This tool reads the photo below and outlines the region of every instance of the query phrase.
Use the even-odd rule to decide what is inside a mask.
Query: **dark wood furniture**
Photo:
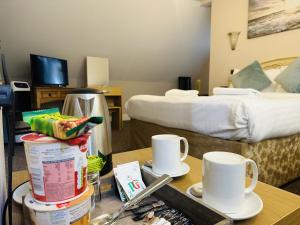
[[[108,92],[104,94],[107,102],[109,111],[111,116],[111,124],[113,129],[120,129],[123,127],[122,118],[122,87],[98,86],[93,87],[100,90],[107,90]],[[34,87],[32,97],[33,108],[37,109],[41,108],[43,104],[56,101],[63,101],[68,93],[76,88],[68,87]]]

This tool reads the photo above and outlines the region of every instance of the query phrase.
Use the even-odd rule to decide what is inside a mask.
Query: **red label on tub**
[[[67,203],[56,204],[56,207],[59,208],[65,208],[69,206],[70,204],[70,202],[65,202]]]
[[[43,162],[44,176],[44,182],[45,192],[47,197],[46,201],[57,201],[57,197],[58,195],[60,199],[65,199],[72,198],[74,195],[75,186],[74,167],[74,159],[70,159],[66,160],[62,160],[54,162],[53,161],[49,162]]]
[[[44,143],[48,143],[63,142],[67,144],[72,145],[87,146],[88,138],[89,140],[90,133],[87,133],[75,138],[66,140],[59,140],[55,138],[43,134],[37,133],[31,133],[21,136],[21,140],[25,142]],[[84,148],[80,149],[83,151]]]
[[[35,133],[28,133],[30,134],[23,135],[21,138],[21,140],[27,142],[44,143],[53,143],[58,142],[58,140],[51,137],[47,136],[43,134]]]

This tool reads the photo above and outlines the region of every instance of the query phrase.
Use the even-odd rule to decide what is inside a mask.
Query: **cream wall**
[[[210,40],[210,8],[201,7],[199,1],[192,0],[61,0],[0,0],[0,37],[2,50],[6,55],[8,66],[9,74],[12,79],[29,80],[30,76],[29,53],[48,55],[67,59],[69,67],[69,78],[71,86],[84,86],[86,82],[84,61],[85,55],[93,56],[108,57],[110,61],[110,79],[112,85],[119,85],[123,87],[126,99],[135,94],[162,94],[168,89],[176,87],[178,75],[190,75],[194,79],[201,79],[203,83],[202,93],[207,93],[208,89],[209,56]]]
[[[209,87],[211,92],[213,87],[218,86],[227,85],[230,69],[235,68],[241,68],[255,60],[262,61],[291,56],[300,56],[300,46],[298,43],[300,39],[300,29],[270,35],[251,39],[247,39],[248,0],[213,0],[212,4],[211,19],[211,47],[210,64]],[[236,51],[232,51],[230,48],[229,41],[227,33],[233,31],[241,31]]]

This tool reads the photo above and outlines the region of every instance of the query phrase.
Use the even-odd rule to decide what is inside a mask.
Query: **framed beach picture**
[[[267,35],[286,31],[295,29],[300,28],[300,0],[249,0],[248,26],[248,38],[253,38]]]

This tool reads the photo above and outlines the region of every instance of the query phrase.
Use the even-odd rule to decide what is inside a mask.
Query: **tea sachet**
[[[124,193],[126,197],[126,200],[130,200],[136,196],[139,193],[146,188],[146,187],[142,179],[139,163],[138,161],[133,161],[135,162],[125,163],[127,164],[118,165],[115,169],[114,167],[114,172],[118,187],[119,193],[120,191],[121,200],[124,201]]]

